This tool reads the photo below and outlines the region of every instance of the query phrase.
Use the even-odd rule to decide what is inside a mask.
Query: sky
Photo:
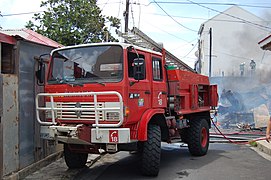
[[[197,50],[198,32],[200,25],[209,19],[231,7],[233,4],[237,4],[242,8],[264,19],[271,17],[271,0],[215,0],[135,0],[130,0],[129,23],[128,27],[132,30],[132,27],[137,27],[155,41],[163,44],[165,48],[193,68],[196,59],[195,52]],[[40,7],[41,0],[0,0],[0,26],[4,29],[19,29],[24,28],[27,22],[32,19],[34,12],[39,12],[45,10]],[[120,30],[124,32],[124,20],[123,13],[125,9],[126,0],[98,0],[97,3],[102,10],[102,14],[117,17],[122,20],[122,26]]]

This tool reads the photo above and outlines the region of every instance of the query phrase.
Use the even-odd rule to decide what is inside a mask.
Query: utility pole
[[[201,55],[201,41],[199,38],[198,43],[198,58],[199,68],[198,73],[202,74],[201,73],[202,66]]]
[[[126,9],[124,13],[125,21],[125,33],[128,32],[128,28],[129,14],[129,0],[126,0]]]
[[[212,67],[212,28],[210,28],[209,31],[210,42],[209,53],[209,77],[211,77]]]

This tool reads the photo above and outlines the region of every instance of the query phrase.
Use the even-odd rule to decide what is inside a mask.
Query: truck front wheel
[[[159,126],[157,125],[155,125],[149,124],[148,129],[147,141],[143,143],[142,156],[142,160],[141,169],[143,174],[149,176],[157,176],[159,172],[160,165],[161,147],[161,131]]]
[[[65,145],[64,143],[64,156],[65,162],[68,167],[72,169],[79,168],[83,168],[85,165],[87,161],[88,155],[88,153],[82,153],[72,152],[66,143]]]
[[[188,130],[188,148],[191,155],[198,156],[202,156],[206,154],[208,150],[209,144],[209,126],[207,121],[205,120],[207,119],[195,119],[190,121],[190,126]]]

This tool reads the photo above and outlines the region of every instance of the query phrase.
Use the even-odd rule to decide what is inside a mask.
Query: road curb
[[[258,141],[257,144],[257,149],[258,149],[263,152],[271,156],[271,143],[269,143],[265,140],[260,140],[262,141]]]

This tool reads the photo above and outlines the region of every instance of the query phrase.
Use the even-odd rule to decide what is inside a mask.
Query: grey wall
[[[37,63],[35,59],[34,61],[34,56],[40,56],[41,54],[50,53],[52,48],[28,42],[22,41],[20,43],[19,66],[19,98],[18,96],[19,104],[19,153],[19,167],[20,169],[37,161],[45,157],[49,154],[53,152],[55,148],[54,146],[50,146],[44,141],[39,139],[39,126],[37,123],[35,113],[35,98],[36,94],[43,91],[43,87],[37,85],[35,76],[35,72],[37,69]]]

